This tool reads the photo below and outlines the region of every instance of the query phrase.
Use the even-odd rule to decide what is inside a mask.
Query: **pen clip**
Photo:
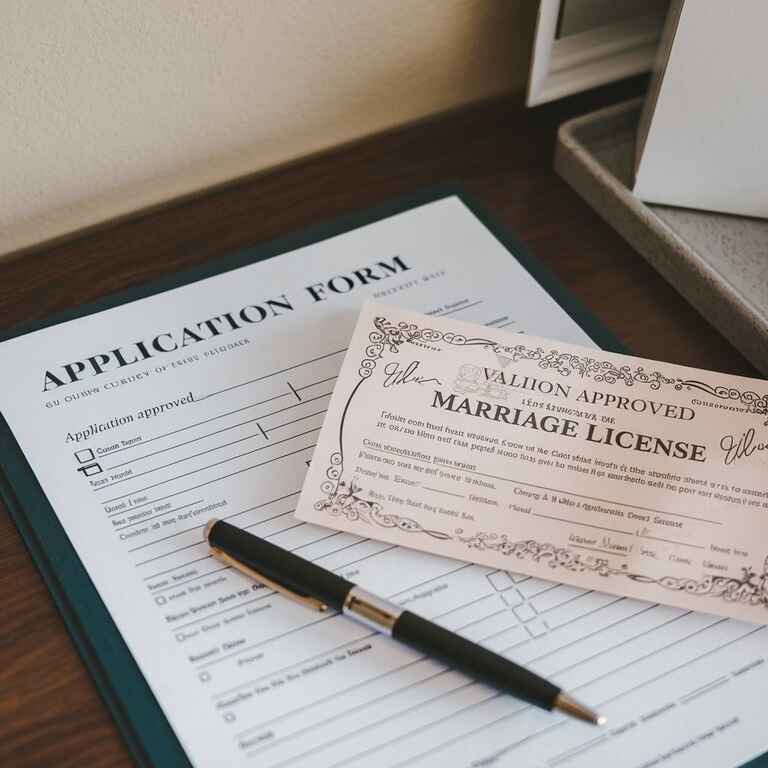
[[[210,551],[213,557],[237,570],[276,592],[297,603],[302,605],[307,608],[320,612],[324,612],[328,610],[328,606],[324,603],[314,598],[293,592],[284,586],[261,574],[228,554],[217,548],[211,547]]]

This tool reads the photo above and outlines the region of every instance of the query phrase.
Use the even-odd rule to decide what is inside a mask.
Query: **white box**
[[[764,0],[741,0],[737,4],[715,0],[685,0],[670,12],[669,22],[674,38],[667,48],[662,41],[658,70],[650,89],[639,133],[634,192],[640,199],[650,202],[768,218],[768,3]]]

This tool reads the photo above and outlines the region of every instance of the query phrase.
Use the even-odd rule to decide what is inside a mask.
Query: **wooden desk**
[[[86,302],[115,291],[224,254],[432,184],[458,180],[526,243],[603,322],[638,355],[747,375],[757,375],[750,365],[552,171],[555,128],[567,118],[640,93],[641,80],[530,112],[523,109],[518,95],[375,138],[187,200],[0,264],[0,327],[5,328]],[[115,767],[131,765],[130,758],[74,648],[32,563],[4,509],[0,508],[0,717],[0,766]]]

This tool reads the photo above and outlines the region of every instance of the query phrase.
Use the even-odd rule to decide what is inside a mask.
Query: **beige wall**
[[[440,111],[522,86],[526,76],[536,3],[529,0],[118,0],[5,0],[0,6],[0,255],[220,182]]]

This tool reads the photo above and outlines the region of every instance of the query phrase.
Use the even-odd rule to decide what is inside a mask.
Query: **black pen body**
[[[549,710],[553,709],[561,689],[525,668],[461,636],[409,611],[403,611],[392,628],[392,637],[430,657],[435,658],[473,678],[529,703]]]
[[[461,636],[373,594],[329,571],[224,521],[212,521],[205,532],[210,546],[220,550],[256,572],[298,595],[311,597],[348,616],[476,679],[537,706],[552,710],[560,691],[558,687],[511,661]]]
[[[340,612],[348,595],[354,584],[336,574],[267,541],[224,521],[220,520],[210,523],[205,534],[209,544],[213,549],[218,549],[262,575],[300,596],[309,596]]]

